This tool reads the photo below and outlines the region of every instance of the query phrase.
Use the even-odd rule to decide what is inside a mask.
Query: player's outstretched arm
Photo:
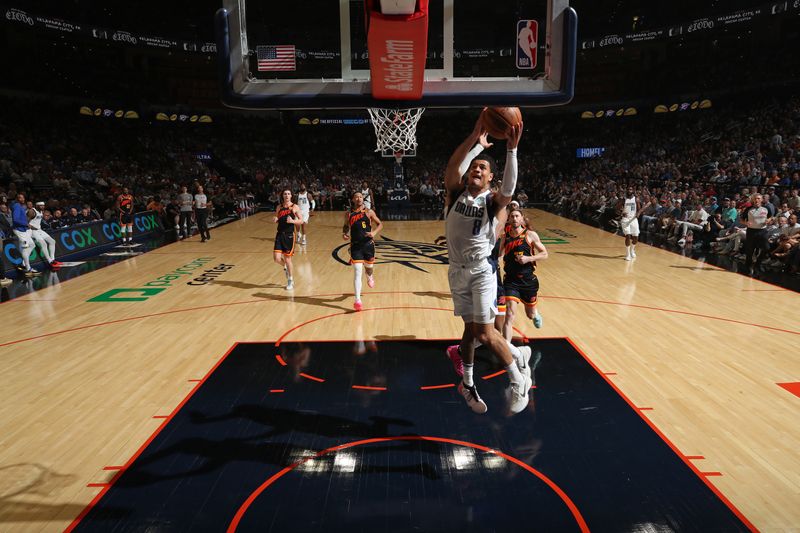
[[[506,161],[504,169],[503,180],[501,184],[499,194],[496,200],[496,205],[500,208],[504,208],[511,202],[516,188],[518,172],[517,153],[517,149],[523,130],[523,124],[521,123],[512,127],[507,139],[507,150]]]
[[[448,192],[455,192],[461,189],[461,180],[463,173],[459,171],[463,161],[467,156],[471,149],[479,140],[484,133],[481,117],[479,117],[472,132],[456,149],[451,156],[448,162],[445,173],[445,187]]]

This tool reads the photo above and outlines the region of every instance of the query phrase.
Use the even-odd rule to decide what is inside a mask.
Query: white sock
[[[510,341],[506,341],[508,345],[514,359],[517,363],[519,366],[523,366],[522,355],[518,347],[514,346]]]
[[[474,364],[469,364],[463,363],[463,381],[465,385],[470,386],[474,386],[473,375],[474,368]]]
[[[516,362],[512,362],[509,366],[505,366],[509,376],[509,378],[512,383],[523,384],[524,380],[517,366]]]
[[[632,247],[633,246],[627,245],[626,248],[626,253],[629,257],[631,255]]]
[[[360,301],[361,299],[362,282],[363,264],[361,263],[356,263],[353,265],[354,269],[354,280],[355,300]]]

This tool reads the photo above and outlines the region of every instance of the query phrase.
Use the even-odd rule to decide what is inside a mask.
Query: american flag
[[[257,46],[257,71],[292,71],[296,70],[295,53],[295,45],[266,45],[264,46]]]

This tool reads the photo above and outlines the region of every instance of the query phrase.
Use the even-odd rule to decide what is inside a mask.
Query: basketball
[[[28,209],[26,213],[28,221],[29,220],[31,220],[36,217],[36,211],[33,209]]]
[[[482,113],[481,118],[483,125],[490,136],[499,139],[506,139],[508,131],[514,126],[522,123],[522,117],[519,107],[488,107]]]

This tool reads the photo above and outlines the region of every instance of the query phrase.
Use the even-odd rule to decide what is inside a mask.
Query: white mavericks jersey
[[[41,224],[43,217],[43,213],[37,209],[34,209],[36,216],[29,221],[29,225],[30,229],[35,230],[41,230]]]
[[[450,264],[468,264],[483,260],[489,257],[496,241],[496,226],[498,221],[490,211],[491,190],[486,191],[473,198],[465,189],[458,197],[447,213],[446,222],[446,234]]]
[[[361,191],[364,201],[363,205],[365,209],[372,209],[371,200],[370,190],[371,189],[367,188],[362,190]]]
[[[308,192],[304,193],[298,193],[297,202],[298,206],[300,207],[301,211],[309,211],[310,207],[310,203],[308,199]]]
[[[634,218],[637,212],[636,205],[636,198],[634,197],[632,198],[625,198],[623,209],[623,218],[630,219]]]

